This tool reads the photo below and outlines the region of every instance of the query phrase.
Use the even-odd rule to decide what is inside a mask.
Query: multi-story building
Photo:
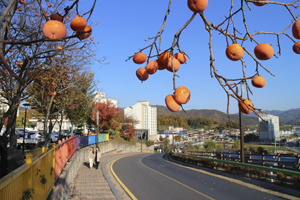
[[[146,138],[152,140],[156,141],[157,131],[157,108],[152,106],[150,106],[148,101],[139,101],[134,105],[130,107],[126,107],[124,110],[124,116],[127,117],[131,117],[139,122],[135,125],[135,129],[137,129],[136,136],[137,137],[142,134],[145,134],[144,137],[146,136]]]
[[[279,122],[279,118],[278,116],[274,116],[270,114],[260,114],[261,118],[259,118],[259,136],[261,141],[266,142],[274,142],[280,140]],[[261,120],[264,119],[265,121]],[[268,122],[265,122],[266,121]]]
[[[95,96],[93,100],[95,103],[102,102],[100,103],[104,103],[111,102],[116,108],[117,106],[117,100],[112,98],[107,98],[105,97],[105,93],[103,92],[97,91],[96,93],[95,91]]]

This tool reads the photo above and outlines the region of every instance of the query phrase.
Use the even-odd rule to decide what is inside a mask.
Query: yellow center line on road
[[[120,159],[125,157],[129,157],[127,156],[123,156],[117,159],[111,163],[110,168],[111,172],[115,178],[119,183],[121,186],[131,198],[131,199],[136,200],[138,199],[131,193],[131,192],[123,183],[118,177],[115,173],[113,169],[113,164]],[[130,154],[129,156],[131,156]]]
[[[170,177],[155,170],[149,167],[142,163],[142,159],[143,159],[148,156],[150,155],[147,155],[140,159],[140,163],[145,167],[165,177],[185,187],[205,197],[211,200],[215,200],[213,198],[209,196],[194,189],[174,179]]]

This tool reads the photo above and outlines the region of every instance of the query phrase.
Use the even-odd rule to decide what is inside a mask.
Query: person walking
[[[96,150],[96,168],[97,170],[101,159],[101,152],[99,147],[97,147]]]
[[[88,153],[88,157],[89,161],[90,169],[92,169],[95,157],[94,150],[93,148],[90,148]]]

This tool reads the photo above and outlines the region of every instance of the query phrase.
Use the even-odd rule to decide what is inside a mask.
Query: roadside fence
[[[30,198],[39,200],[46,199],[50,192],[54,188],[54,184],[60,175],[66,164],[71,158],[78,149],[82,148],[87,146],[96,144],[97,140],[97,135],[91,135],[89,136],[73,136],[69,138],[59,141],[57,145],[52,144],[52,148],[47,151],[45,147],[42,148],[42,153],[39,157],[32,161],[32,155],[27,153],[26,158],[26,163],[1,179],[0,180],[0,200],[11,200],[30,199]],[[109,138],[108,134],[98,134],[98,143],[108,142]]]
[[[271,166],[277,168],[290,169],[288,170],[300,171],[300,155],[294,154],[273,154],[267,155],[263,154],[261,155],[257,154],[245,153],[244,158],[245,163],[266,166]],[[240,152],[220,151],[207,152],[196,150],[192,151],[192,150],[183,149],[183,154],[200,156],[203,157],[225,160],[239,162],[241,161],[241,157]]]

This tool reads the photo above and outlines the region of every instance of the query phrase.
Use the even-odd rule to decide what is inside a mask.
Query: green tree
[[[234,150],[240,150],[240,140],[235,140],[232,148]]]
[[[209,142],[205,142],[205,147],[206,151],[211,152],[216,150],[217,146],[216,142],[212,141],[207,141]]]
[[[171,151],[170,140],[169,139],[165,139],[163,142],[163,149],[165,153],[169,153]]]

